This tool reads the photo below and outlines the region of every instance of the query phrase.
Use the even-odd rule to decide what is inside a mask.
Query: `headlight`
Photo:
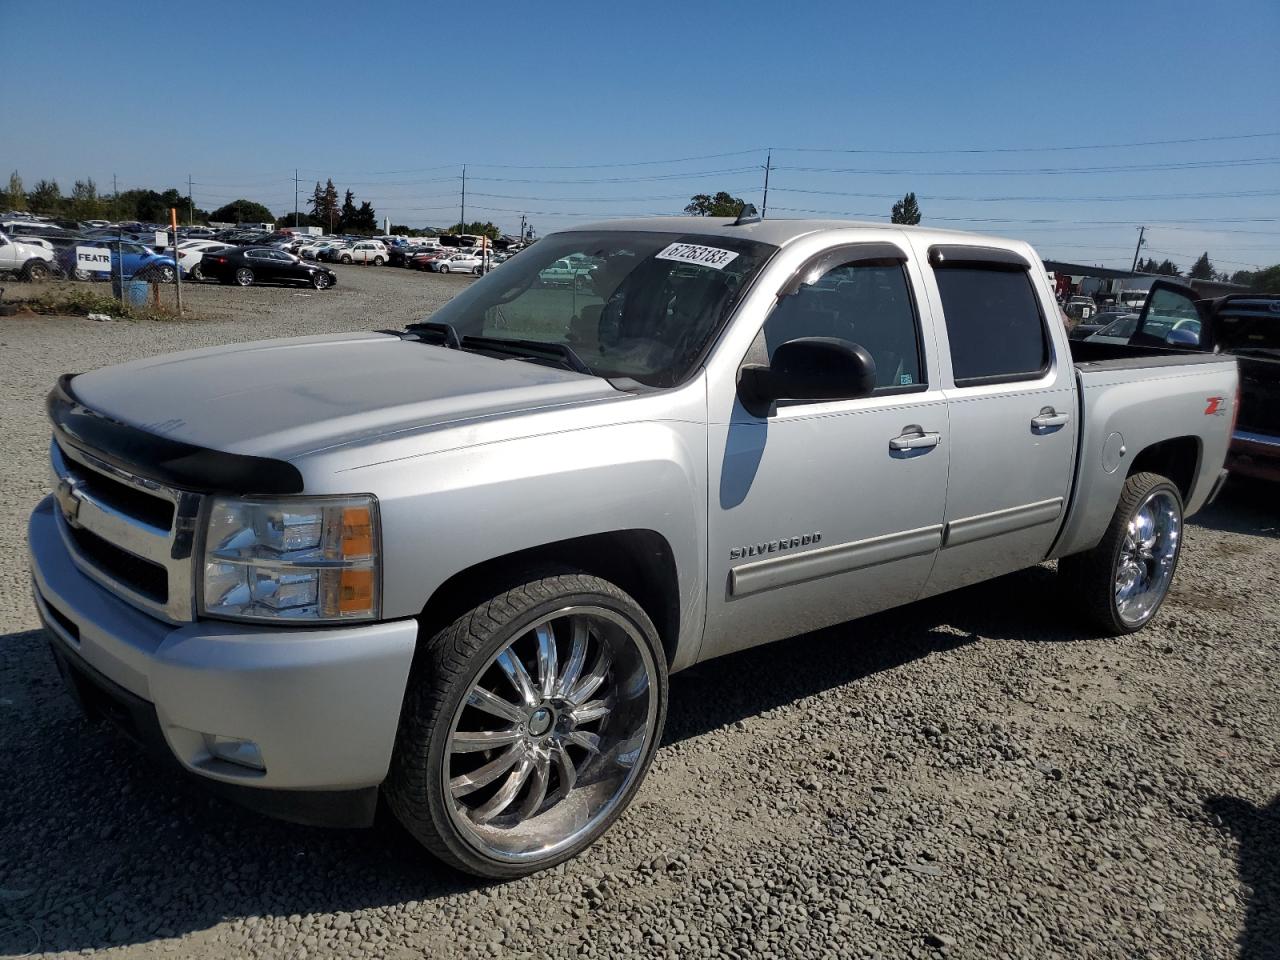
[[[368,496],[279,499],[214,499],[208,516],[199,609],[206,615],[247,620],[278,620],[314,622],[376,619],[379,613],[379,527],[376,498]]]

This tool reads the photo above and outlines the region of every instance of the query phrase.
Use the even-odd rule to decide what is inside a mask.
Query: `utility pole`
[[[521,225],[519,239],[522,244],[523,244],[525,237],[525,233],[526,215],[522,212],[521,221]]]
[[[1137,264],[1139,257],[1141,248],[1144,242],[1145,226],[1140,226],[1139,231],[1140,231],[1138,240],[1131,269],[1131,273],[1136,271]]]
[[[465,163],[462,167],[461,206],[460,225],[460,232],[465,232],[466,227],[465,212],[466,186],[466,167]]]
[[[192,184],[193,184],[191,175],[189,173],[188,178],[188,192],[189,210],[188,225],[190,226],[194,224],[194,214],[193,199]]]
[[[767,211],[767,205],[769,178],[771,167],[771,147],[767,154],[764,182],[763,195],[761,213],[761,219],[763,219]]]
[[[300,221],[299,210],[299,184],[298,169],[295,169],[295,177],[293,178],[295,185],[295,230],[299,225]]]
[[[117,176],[113,172],[113,211],[115,215],[115,219],[119,220],[119,198],[118,193]]]

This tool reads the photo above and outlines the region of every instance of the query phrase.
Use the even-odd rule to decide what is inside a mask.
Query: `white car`
[[[346,264],[353,263],[371,264],[378,266],[385,264],[389,258],[388,250],[382,242],[373,240],[357,242],[341,252],[338,258],[339,262]]]
[[[482,261],[479,252],[466,251],[457,253],[450,256],[434,262],[430,267],[439,273],[470,273],[477,274],[481,271]]]
[[[333,242],[331,238],[315,238],[303,242],[298,247],[296,251],[297,255],[303,258],[312,260],[317,259],[317,253],[322,248],[331,245]]]
[[[200,265],[204,254],[218,253],[230,246],[216,241],[200,240],[190,240],[181,242],[178,246],[178,254],[176,258],[183,275],[194,281],[204,280]]]
[[[29,281],[45,280],[49,275],[54,257],[52,245],[42,239],[16,239],[0,231],[0,273],[14,273]]]

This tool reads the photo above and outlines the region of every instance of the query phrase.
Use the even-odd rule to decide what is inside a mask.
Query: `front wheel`
[[[158,283],[165,284],[170,284],[175,282],[176,278],[176,270],[173,266],[163,265],[156,268],[156,278]]]
[[[340,262],[344,264],[352,264],[352,258],[348,255],[344,255],[340,258]]]
[[[437,272],[446,274],[450,273],[450,267],[446,264],[442,264],[437,267]]]
[[[317,290],[324,290],[330,286],[330,281],[327,274],[320,272],[316,272],[311,275],[311,285]]]
[[[1089,551],[1061,559],[1058,570],[1065,580],[1072,603],[1078,606],[1088,621],[1106,635],[1117,636],[1134,632],[1145,626],[1153,617],[1168,594],[1182,546],[1183,504],[1179,489],[1168,479],[1155,473],[1138,473],[1126,479],[1114,516],[1101,542]]]
[[[73,271],[73,276],[75,280],[82,281],[88,281],[93,279],[93,276],[91,272],[82,268],[75,268]]]
[[[629,804],[647,771],[664,727],[667,692],[667,664],[655,629],[642,608],[614,584],[579,572],[531,580],[490,598],[429,639],[408,687],[386,790],[390,807],[408,830],[435,855],[458,869],[489,878],[512,878],[542,870],[575,856],[601,836]]]
[[[254,281],[254,273],[250,268],[237,268],[234,275],[235,283],[243,287],[251,286]]]
[[[43,260],[33,260],[27,263],[23,271],[24,278],[29,282],[41,282],[48,279],[50,272],[48,265]]]

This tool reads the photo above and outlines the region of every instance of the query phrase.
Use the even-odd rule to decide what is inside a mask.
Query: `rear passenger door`
[[[934,594],[1031,566],[1043,561],[1059,529],[1071,483],[1077,425],[1073,366],[1065,357],[1065,330],[1050,327],[1049,302],[1042,267],[1010,249],[946,244],[918,251],[929,260],[928,280],[942,344],[950,434],[950,454],[943,543],[925,593]]]

